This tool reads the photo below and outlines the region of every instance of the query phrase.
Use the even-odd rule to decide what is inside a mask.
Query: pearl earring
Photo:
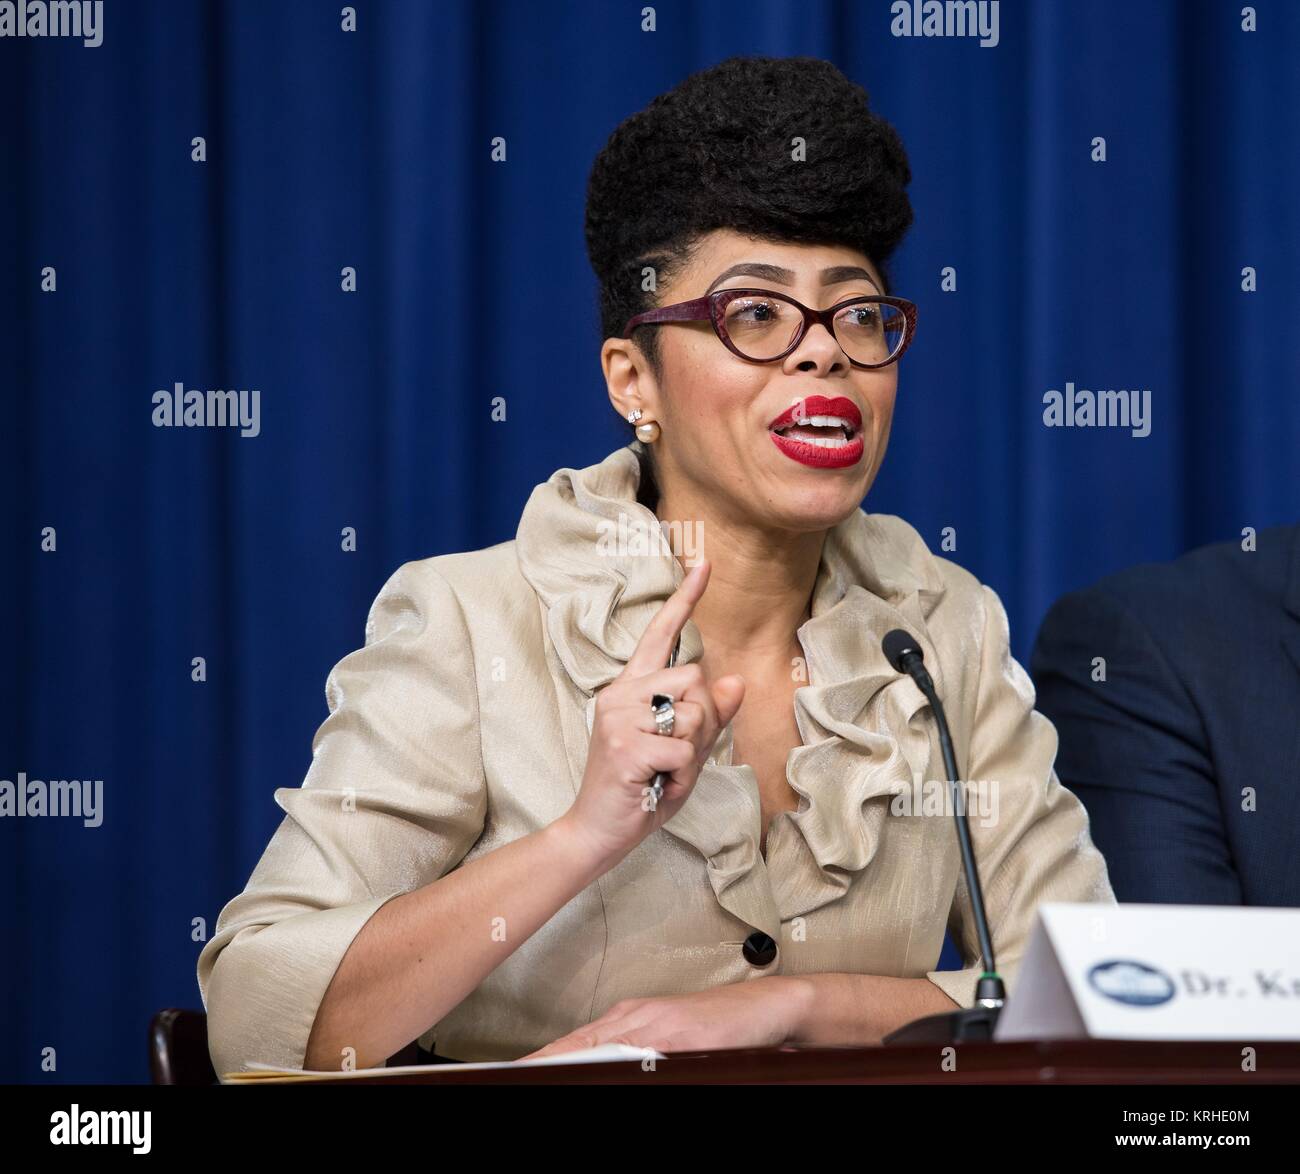
[[[630,424],[636,424],[641,418],[643,414],[639,408],[634,408],[627,413],[627,419]]]
[[[643,443],[648,445],[653,443],[659,439],[661,432],[660,426],[655,422],[651,421],[644,424],[637,425],[636,430],[637,438]]]

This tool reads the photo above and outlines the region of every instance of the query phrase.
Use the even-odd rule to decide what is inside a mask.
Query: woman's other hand
[[[628,999],[614,1004],[603,1016],[520,1059],[531,1059],[610,1044],[623,1044],[667,1053],[722,1048],[777,1047],[796,1035],[809,1009],[813,986],[794,976],[770,976],[678,996]]]

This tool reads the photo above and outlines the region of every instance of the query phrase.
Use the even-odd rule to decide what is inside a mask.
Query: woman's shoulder
[[[959,563],[936,552],[913,525],[898,515],[862,512],[868,547],[877,560],[884,551],[887,562],[896,568],[893,573],[898,578],[913,581],[918,589],[945,598],[949,606],[983,609],[990,595],[996,600],[996,592]],[[946,530],[938,536],[939,544],[956,543],[956,532]]]
[[[1032,708],[1035,693],[1029,678],[1012,656],[1009,621],[1006,609],[996,590],[954,560],[934,552],[914,526],[897,516],[869,514],[879,549],[888,549],[910,569],[918,596],[912,614],[923,616],[924,633],[934,645],[952,716],[961,722],[961,713],[967,713],[969,722],[981,697],[1001,697],[1013,707],[1006,712],[1017,713],[1026,706]]]
[[[485,624],[498,626],[536,615],[536,598],[530,585],[519,570],[514,539],[479,549],[449,553],[410,560],[398,566],[384,584],[371,610],[370,626],[374,624],[376,615],[391,609],[408,610],[426,619],[456,610],[470,629]]]

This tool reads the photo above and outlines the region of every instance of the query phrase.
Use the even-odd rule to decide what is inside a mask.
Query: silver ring
[[[651,701],[651,709],[655,721],[657,734],[672,736],[675,724],[675,714],[672,695],[654,694]],[[646,789],[646,810],[653,812],[657,809],[658,802],[663,796],[664,772],[658,772],[651,783]]]
[[[656,726],[656,732],[660,735],[672,736],[675,724],[675,712],[672,695],[654,694],[650,703]]]

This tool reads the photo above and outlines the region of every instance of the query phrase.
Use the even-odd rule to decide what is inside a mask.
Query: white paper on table
[[[523,1060],[377,1067],[345,1071],[286,1069],[254,1061],[249,1063],[246,1070],[224,1074],[222,1083],[247,1083],[334,1080],[344,1080],[393,1074],[523,1068],[560,1064],[592,1064],[623,1061],[661,1060],[667,1057],[651,1048],[640,1048],[622,1044],[608,1044],[586,1049]]]

